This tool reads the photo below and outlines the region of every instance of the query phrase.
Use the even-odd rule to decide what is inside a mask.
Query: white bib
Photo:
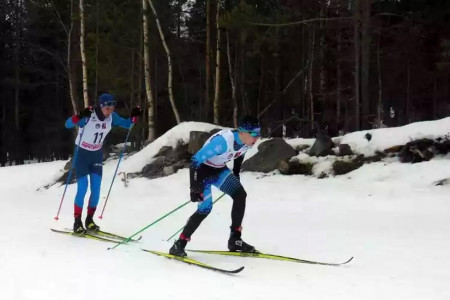
[[[82,131],[83,133],[82,140],[80,146],[83,149],[91,151],[95,151],[101,149],[104,140],[111,129],[112,123],[112,116],[108,117],[105,117],[104,121],[100,121],[97,116],[95,112],[93,112],[89,121],[84,127],[84,129],[80,128],[75,142],[78,146]]]
[[[234,149],[234,143],[235,139],[232,130],[225,129],[218,132],[209,138],[204,144],[210,143],[213,138],[220,135],[226,140],[227,146],[227,150],[223,154],[215,156],[211,158],[204,162],[207,165],[213,167],[220,168],[225,166],[227,162],[237,158],[247,152],[251,147],[244,144],[243,146],[236,151]]]

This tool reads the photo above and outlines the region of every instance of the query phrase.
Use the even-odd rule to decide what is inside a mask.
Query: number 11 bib
[[[101,149],[104,139],[111,129],[112,121],[112,117],[105,117],[104,121],[100,121],[97,116],[95,112],[93,112],[89,121],[84,127],[84,131],[81,142],[80,147],[86,150],[95,151]],[[75,143],[78,144],[81,136],[81,133],[83,129],[79,129],[79,131]]]

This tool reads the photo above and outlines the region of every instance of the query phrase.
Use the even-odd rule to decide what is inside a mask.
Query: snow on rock
[[[340,140],[340,143],[349,144],[354,152],[370,156],[374,155],[376,151],[382,151],[388,148],[398,145],[404,145],[411,141],[425,138],[434,139],[447,136],[450,132],[450,117],[439,120],[433,121],[418,122],[399,127],[385,128],[354,132],[343,136]],[[370,133],[372,137],[370,141],[366,140],[365,134]]]
[[[152,162],[155,156],[163,146],[170,146],[175,148],[180,141],[186,144],[189,142],[189,136],[191,131],[203,131],[208,132],[216,128],[223,128],[216,125],[198,122],[182,122],[182,123],[172,128],[163,135],[134,155],[125,160],[120,170],[131,173],[134,172],[140,172],[144,166]]]

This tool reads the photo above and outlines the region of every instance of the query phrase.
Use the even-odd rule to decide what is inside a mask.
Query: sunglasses
[[[261,135],[260,130],[255,131],[245,130],[240,128],[240,131],[245,132],[249,134],[253,137],[260,137]]]
[[[106,102],[102,105],[104,106],[111,107],[115,107],[116,105],[116,101],[110,101]]]

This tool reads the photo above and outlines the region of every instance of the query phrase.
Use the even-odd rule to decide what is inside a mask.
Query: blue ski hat
[[[260,137],[261,133],[261,128],[259,122],[257,118],[249,115],[246,115],[240,120],[238,129],[239,131],[248,133],[253,137]]]
[[[108,106],[112,106],[114,107],[116,106],[116,102],[113,95],[112,95],[108,93],[102,93],[99,98],[98,103],[100,107]]]

